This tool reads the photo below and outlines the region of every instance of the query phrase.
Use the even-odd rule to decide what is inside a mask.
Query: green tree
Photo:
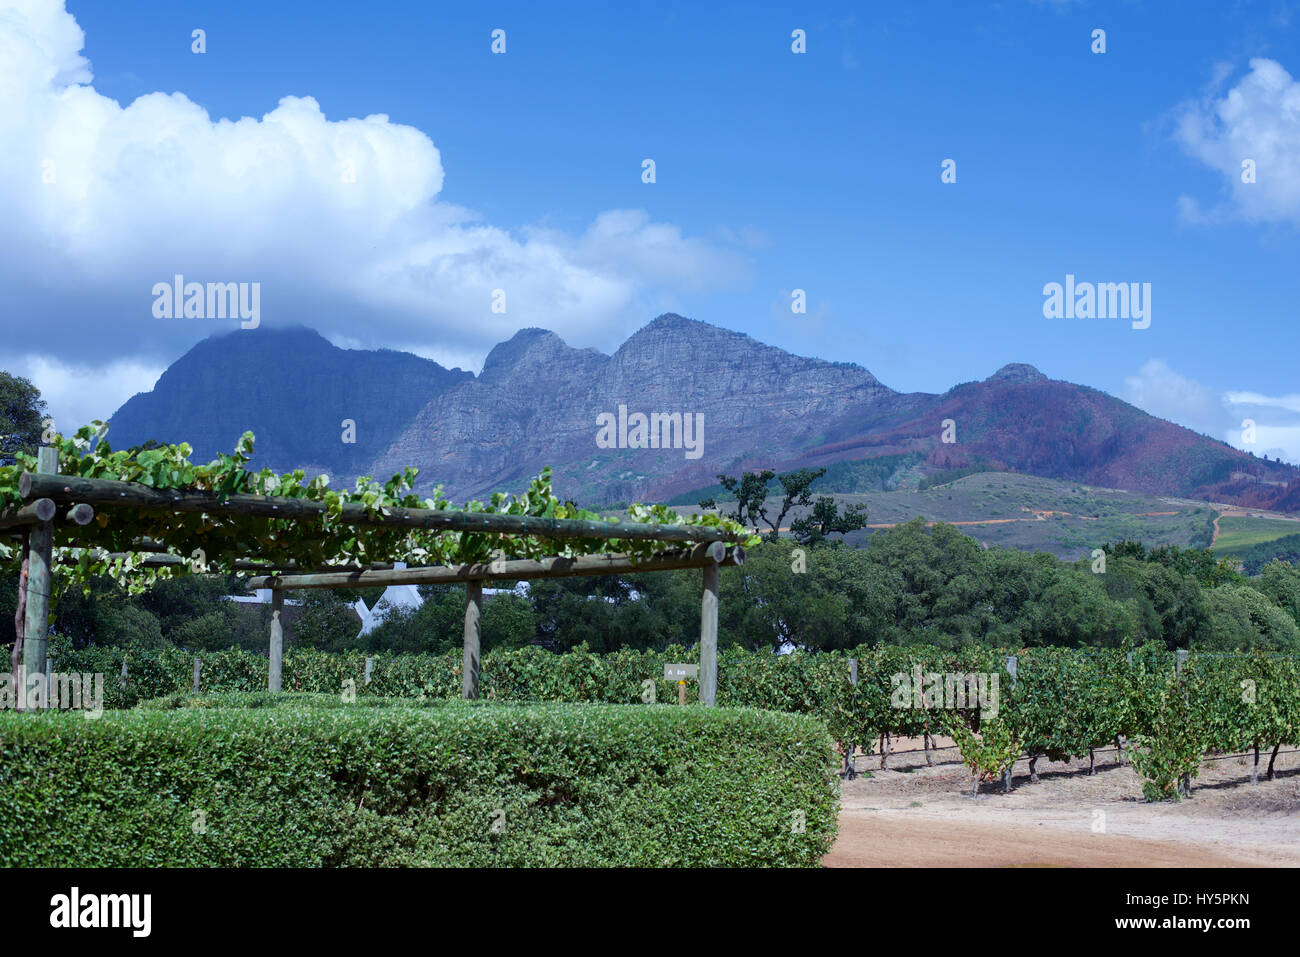
[[[17,451],[33,454],[40,443],[43,419],[47,416],[46,405],[38,390],[28,379],[0,371],[0,465],[14,465]]]
[[[1205,598],[1208,612],[1205,627],[1197,635],[1192,647],[1201,651],[1235,652],[1266,650],[1294,653],[1300,650],[1300,631],[1291,617],[1259,591],[1243,585],[1224,585],[1207,591]]]
[[[368,634],[356,637],[357,628],[353,624],[351,636],[336,641],[329,650],[355,650],[368,653],[439,654],[456,651],[463,647],[465,603],[465,588],[453,586],[419,586],[423,603],[418,609],[397,609],[388,612],[381,623]],[[484,597],[482,624],[482,651],[500,647],[520,647],[529,643],[537,632],[531,605],[527,598],[509,593],[497,593]]]
[[[218,651],[234,648],[265,654],[269,646],[269,606],[241,605],[230,602],[221,602],[214,609],[186,619],[176,619],[164,633],[172,645],[194,651]],[[287,643],[293,629],[287,627],[285,634]]]
[[[735,477],[718,474],[719,483],[735,497],[736,504],[731,512],[722,514],[742,524],[756,529],[763,525],[769,527],[764,537],[770,541],[778,538],[788,514],[796,507],[811,508],[810,514],[792,523],[789,530],[806,545],[832,534],[842,534],[864,527],[866,522],[866,507],[859,505],[848,506],[842,516],[831,496],[821,496],[814,502],[811,486],[827,472],[826,468],[804,469],[778,474],[769,468]],[[775,477],[782,487],[781,503],[775,519],[768,515],[766,504],[769,494],[769,485]],[[710,498],[699,502],[701,508],[710,509],[719,507],[715,499]]]
[[[803,544],[812,544],[820,541],[832,534],[842,535],[864,528],[867,520],[867,507],[863,504],[848,504],[841,514],[832,496],[819,496],[809,514],[793,521],[790,526],[792,534]]]
[[[334,590],[324,589],[309,589],[289,593],[289,597],[301,602],[285,633],[286,646],[314,648],[319,650],[341,652],[357,649],[360,622],[352,602]]]
[[[101,580],[93,583],[88,595],[77,589],[63,593],[57,605],[51,633],[60,637],[60,646],[75,649],[97,646],[136,646],[150,648],[166,647],[166,643],[158,617],[126,595],[111,582]]]
[[[1300,568],[1282,561],[1275,560],[1264,566],[1258,579],[1251,581],[1251,586],[1265,595],[1288,614],[1296,623],[1300,625]]]

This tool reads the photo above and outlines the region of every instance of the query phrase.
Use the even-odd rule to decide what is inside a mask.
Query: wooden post
[[[856,763],[855,758],[856,742],[850,740],[846,745],[844,768],[841,777],[851,780],[856,779]],[[855,689],[855,697],[858,680],[858,660],[854,658],[849,658],[849,678],[851,686]]]
[[[371,681],[374,666],[376,658],[367,656],[365,659],[363,685],[368,685]]]
[[[47,651],[47,638],[49,619],[53,533],[53,521],[46,520],[32,526],[29,535],[30,546],[26,595],[23,652],[23,670],[25,675],[41,675]],[[58,473],[58,449],[43,445],[38,451],[38,473]]]
[[[716,701],[717,679],[718,599],[718,564],[711,563],[704,566],[701,608],[699,691],[701,702],[707,707],[713,707]]]
[[[45,707],[52,707],[51,696],[52,660],[46,656],[44,669],[45,689]]]
[[[25,711],[25,680],[22,666],[25,622],[25,606],[27,595],[27,582],[29,563],[29,533],[24,532],[22,538],[22,547],[17,599],[14,620],[15,639],[11,653],[10,662],[11,680],[14,685],[16,700],[16,711]]]
[[[684,679],[678,681],[678,706],[684,706],[687,702],[687,693],[686,682]]]
[[[1183,682],[1183,670],[1189,656],[1189,651],[1184,649],[1175,649],[1176,679],[1181,688]],[[1179,789],[1184,797],[1190,797],[1191,789],[1191,779],[1190,774],[1185,774],[1180,777]],[[1184,689],[1184,698],[1187,699],[1187,693]]]
[[[280,692],[282,687],[283,626],[281,620],[281,615],[284,605],[283,591],[279,589],[272,589],[272,618],[270,628],[269,668],[268,677],[268,690],[272,692]]]
[[[482,579],[466,582],[466,596],[464,630],[462,673],[462,699],[473,700],[479,698],[479,678],[481,635],[482,600],[483,586]]]
[[[1012,688],[1016,687],[1018,661],[1017,656],[1006,656],[1004,663],[1011,680]],[[1013,755],[1011,763],[1004,771],[1003,776],[1002,787],[1003,793],[1009,793],[1012,785],[1012,769],[1016,760]]]
[[[324,573],[257,576],[246,581],[244,587],[250,590],[266,588],[301,589],[326,588],[358,588],[404,584],[457,584],[475,581],[549,579],[578,576],[602,576],[706,567],[709,563],[732,568],[743,565],[745,557],[742,545],[727,548],[720,543],[639,558],[624,554],[589,555],[574,558],[552,557],[535,560],[516,560],[464,565],[453,567],[441,566],[384,570],[357,569]],[[145,562],[146,568],[155,560],[157,568],[184,561],[177,556],[162,556]]]
[[[201,659],[196,658],[194,662],[193,671],[193,683],[192,687],[193,693],[198,694],[200,689]]]

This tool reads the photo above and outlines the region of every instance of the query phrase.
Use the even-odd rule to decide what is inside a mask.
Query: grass
[[[900,488],[890,491],[852,492],[823,480],[814,487],[814,494],[832,494],[839,504],[854,503],[868,506],[868,523],[893,524],[922,515],[928,521],[977,522],[1001,519],[1017,519],[1011,522],[961,525],[960,530],[989,546],[1048,551],[1069,561],[1090,556],[1091,550],[1108,542],[1129,538],[1154,546],[1164,544],[1205,547],[1209,541],[1210,522],[1215,512],[1207,505],[1056,480],[1002,472],[982,472],[922,490]],[[774,517],[780,506],[779,498],[768,499],[768,513]],[[850,543],[861,544],[870,533],[857,532],[848,537]],[[783,524],[802,515],[807,509],[795,509]],[[1057,513],[1038,521],[1035,512]],[[680,510],[687,514],[698,510],[685,505]]]
[[[1300,533],[1300,521],[1232,516],[1221,518],[1219,522],[1220,533],[1215,545],[1215,552],[1227,556],[1239,556],[1253,545],[1273,541],[1285,536]]]

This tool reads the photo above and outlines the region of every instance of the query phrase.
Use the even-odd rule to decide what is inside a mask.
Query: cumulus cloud
[[[1254,222],[1288,222],[1300,225],[1300,83],[1275,59],[1258,58],[1250,60],[1250,72],[1224,92],[1229,73],[1219,67],[1205,95],[1182,105],[1178,111],[1174,137],[1190,155],[1222,174],[1225,197],[1207,207],[1192,196],[1179,197],[1179,213],[1189,223],[1213,222],[1231,216]],[[1254,162],[1255,182],[1243,182],[1243,162]]]
[[[1121,397],[1146,412],[1222,440],[1239,449],[1300,464],[1300,395],[1269,396],[1249,391],[1218,391],[1184,376],[1158,358],[1145,363],[1136,375],[1125,378]],[[1247,420],[1254,423],[1254,442],[1245,441]]]
[[[263,325],[308,323],[332,338],[415,349],[425,354],[477,356],[522,326],[543,325],[580,344],[603,344],[632,317],[647,321],[666,288],[697,289],[746,280],[748,263],[741,250],[691,237],[639,210],[607,210],[577,235],[536,227],[510,229],[485,223],[471,211],[437,199],[445,181],[441,154],[428,134],[379,114],[331,121],[312,96],[287,96],[261,118],[216,119],[182,93],[151,93],[124,105],[95,91],[82,31],[61,0],[0,0],[0,269],[7,300],[7,332],[28,326],[14,317],[45,319],[47,335],[29,343],[23,363],[30,369],[93,368],[131,356],[141,370],[171,359],[200,336],[227,329],[211,320],[160,320],[152,317],[152,286],[179,273],[194,281],[260,281]],[[506,314],[492,312],[493,291],[506,291]]]
[[[6,371],[29,379],[39,387],[56,430],[68,434],[96,419],[105,420],[128,399],[137,393],[149,391],[164,371],[164,367],[130,359],[121,359],[98,365],[67,363],[46,356],[29,356],[10,364]]]

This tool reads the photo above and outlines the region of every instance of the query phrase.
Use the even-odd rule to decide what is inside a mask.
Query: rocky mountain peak
[[[1025,363],[1010,363],[1002,367],[984,381],[989,382],[1007,381],[1012,382],[1031,382],[1048,381],[1048,377],[1032,365]]]
[[[508,340],[495,346],[487,356],[479,380],[486,382],[498,382],[531,370],[588,363],[606,359],[603,354],[594,349],[577,349],[570,346],[558,335],[548,330],[534,327],[522,329]]]

